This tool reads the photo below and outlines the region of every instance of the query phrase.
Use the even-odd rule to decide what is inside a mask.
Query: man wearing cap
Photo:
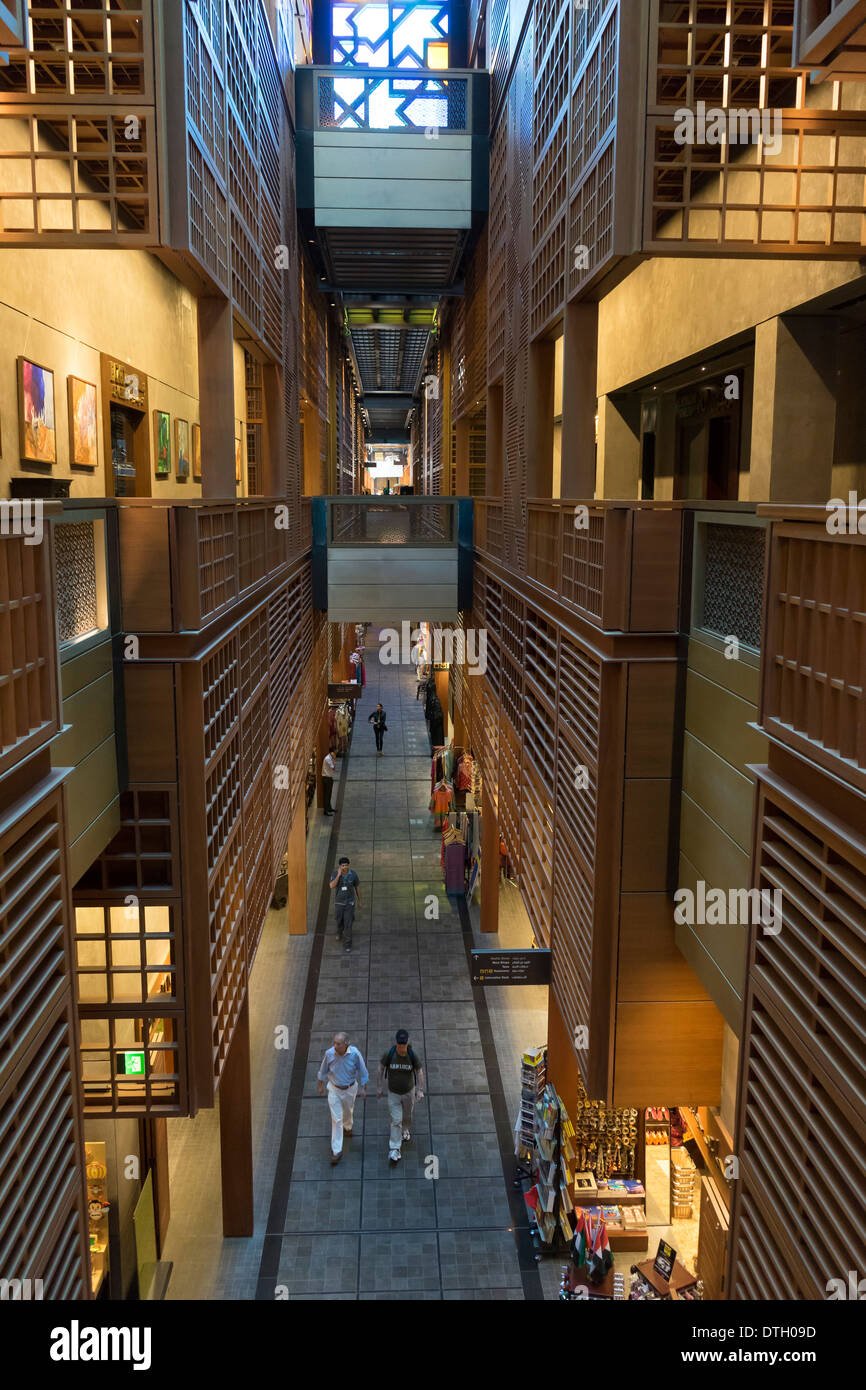
[[[369,1077],[363,1056],[358,1049],[349,1044],[345,1033],[341,1032],[334,1035],[333,1044],[325,1053],[317,1077],[319,1095],[323,1095],[326,1081],[329,1108],[331,1113],[331,1164],[336,1166],[342,1155],[344,1134],[350,1136],[353,1132],[353,1116],[355,1100],[358,1094],[364,1098]]]
[[[360,905],[361,899],[358,875],[350,867],[350,859],[344,856],[339,859],[338,870],[330,880],[330,888],[336,888],[335,898],[337,933],[337,940],[343,940],[345,953],[351,952],[354,915],[356,902]]]
[[[416,1099],[423,1099],[424,1076],[420,1060],[409,1045],[409,1032],[400,1028],[395,1035],[395,1044],[382,1057],[379,1065],[377,1081],[377,1096],[381,1098],[383,1083],[386,1077],[388,1082],[388,1097],[390,1117],[389,1158],[392,1165],[401,1159],[401,1142],[411,1140],[411,1123]]]

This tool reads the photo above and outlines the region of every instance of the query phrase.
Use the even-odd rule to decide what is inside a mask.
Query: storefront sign
[[[127,1051],[119,1054],[118,1063],[120,1074],[128,1076],[145,1076],[145,1060],[143,1051]]]
[[[108,359],[108,380],[110,397],[113,402],[144,411],[147,407],[147,379],[145,374],[139,372],[123,363]]]
[[[472,959],[472,983],[478,985],[549,985],[551,981],[552,953],[547,949],[507,950],[483,949],[473,949],[471,953]]]
[[[362,687],[356,682],[328,684],[328,698],[339,700],[358,699],[362,693]]]
[[[668,1283],[671,1278],[676,1260],[676,1251],[662,1239],[659,1244],[653,1267],[656,1272]]]

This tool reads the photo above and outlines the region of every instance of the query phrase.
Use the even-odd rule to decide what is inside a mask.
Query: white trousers
[[[341,1090],[329,1081],[327,1087],[328,1102],[331,1115],[331,1146],[334,1157],[342,1152],[344,1129],[352,1129],[354,1106],[359,1087],[357,1082],[345,1090]]]

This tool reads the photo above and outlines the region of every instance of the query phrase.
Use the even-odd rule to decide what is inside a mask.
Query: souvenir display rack
[[[572,1197],[575,1167],[574,1129],[566,1110],[554,1087],[546,1084],[535,1106],[534,1125],[534,1185],[525,1196],[535,1224],[532,1232],[536,1251],[536,1260],[547,1254],[558,1253],[571,1248],[575,1227],[574,1203]]]
[[[523,1053],[521,1065],[521,1093],[520,1110],[515,1130],[516,1139],[515,1152],[518,1162],[518,1179],[531,1178],[536,1164],[535,1128],[536,1106],[544,1090],[547,1079],[547,1050],[543,1046]]]

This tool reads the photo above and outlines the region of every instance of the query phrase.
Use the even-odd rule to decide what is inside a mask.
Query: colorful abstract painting
[[[192,468],[194,481],[201,481],[202,477],[201,436],[201,429],[199,424],[193,424],[192,429]]]
[[[186,481],[190,475],[190,430],[189,423],[185,420],[177,419],[175,423],[177,460],[176,473],[177,480]]]
[[[68,380],[71,463],[76,466],[96,468],[98,464],[97,390],[96,385],[71,376]]]
[[[154,410],[154,419],[155,474],[157,478],[164,478],[170,476],[171,470],[171,449],[170,416],[166,411]]]
[[[55,417],[54,373],[25,358],[19,358],[19,405],[21,457],[23,461],[54,464],[57,460]]]

